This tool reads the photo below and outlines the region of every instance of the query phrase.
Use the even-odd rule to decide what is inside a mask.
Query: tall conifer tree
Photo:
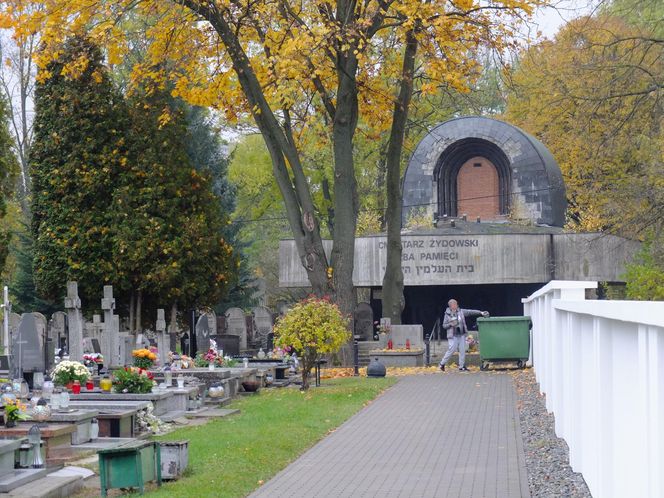
[[[35,94],[35,133],[30,160],[33,185],[32,214],[32,230],[34,238],[34,270],[37,292],[44,297],[57,300],[63,296],[67,280],[78,280],[81,296],[91,298],[100,296],[100,285],[117,281],[117,272],[113,254],[113,215],[109,209],[118,170],[125,161],[125,133],[127,126],[127,115],[120,95],[114,90],[102,61],[101,50],[83,38],[75,37],[65,42],[61,55],[41,72]]]

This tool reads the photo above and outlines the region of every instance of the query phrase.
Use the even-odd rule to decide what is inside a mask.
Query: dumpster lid
[[[477,318],[477,322],[484,321],[531,321],[531,316],[500,316],[498,317],[481,317]]]

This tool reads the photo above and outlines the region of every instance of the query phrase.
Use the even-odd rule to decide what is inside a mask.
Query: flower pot
[[[11,428],[16,426],[16,420],[10,419],[12,420],[7,420],[5,421],[5,425],[7,428]]]

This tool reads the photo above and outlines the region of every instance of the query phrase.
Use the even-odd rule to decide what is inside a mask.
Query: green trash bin
[[[530,345],[530,329],[532,325],[530,316],[509,316],[503,317],[477,318],[479,337],[479,342],[481,369],[487,370],[489,363],[504,362],[517,362],[518,368],[524,368],[529,357]]]

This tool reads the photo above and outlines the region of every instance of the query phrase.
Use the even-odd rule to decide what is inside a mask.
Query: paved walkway
[[[530,498],[516,404],[516,396],[511,377],[505,374],[451,372],[444,374],[406,377],[291,464],[251,496],[255,498],[298,497],[308,498],[329,497],[401,497]]]

